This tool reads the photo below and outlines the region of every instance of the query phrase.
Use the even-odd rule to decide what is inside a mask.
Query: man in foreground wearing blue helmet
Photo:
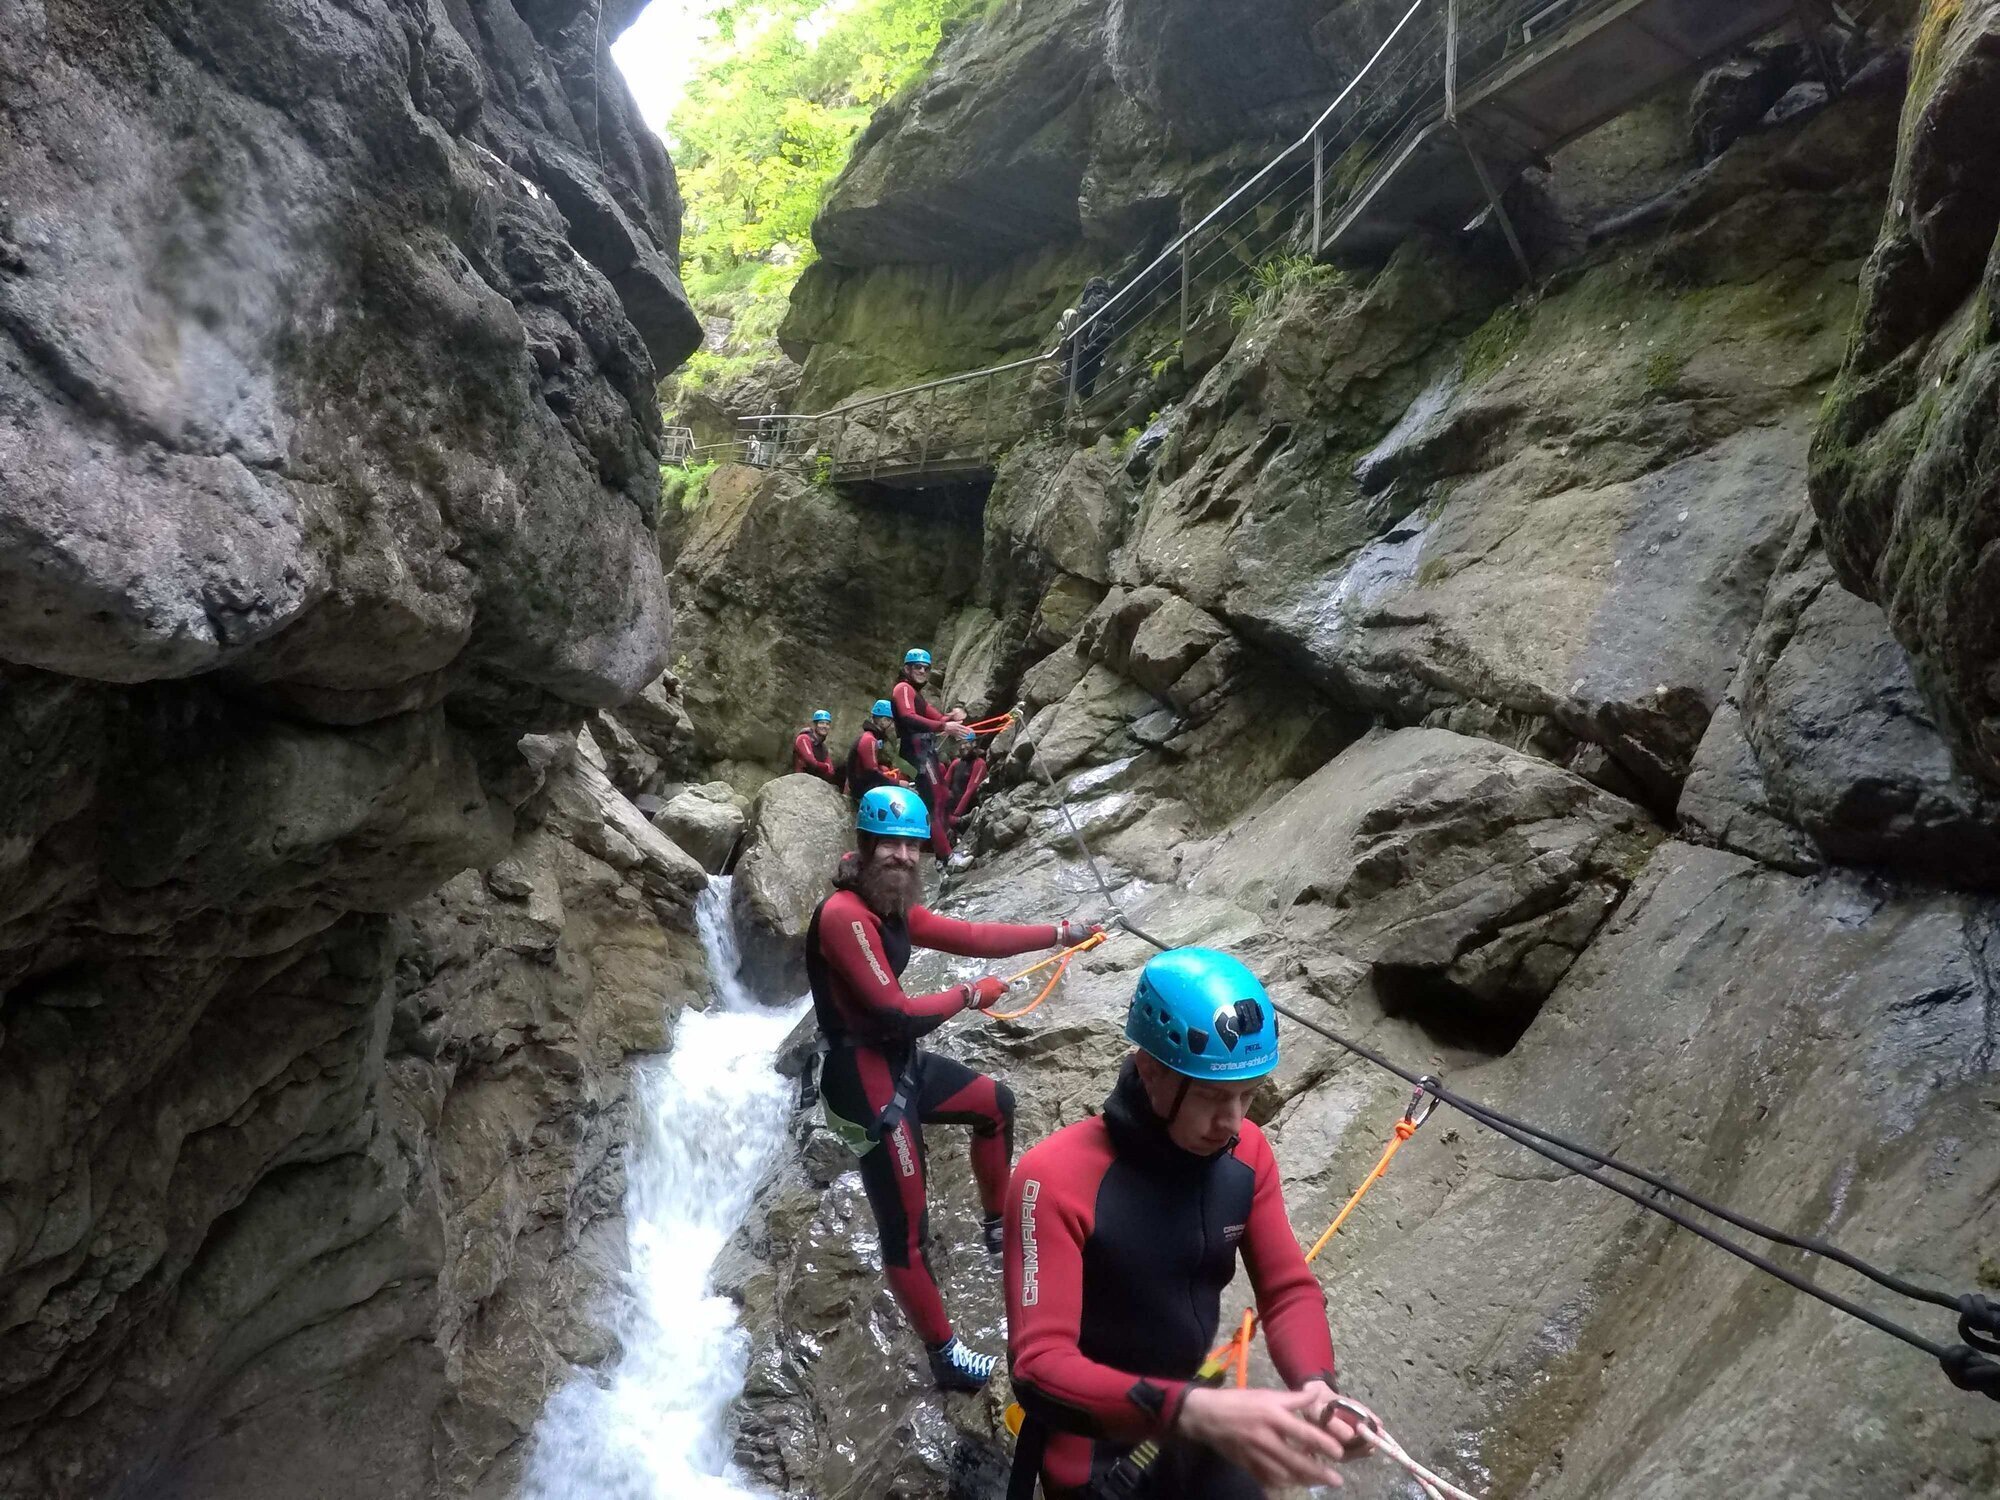
[[[1009,1500],[1031,1495],[1038,1476],[1048,1500],[1262,1500],[1265,1485],[1338,1485],[1329,1465],[1363,1448],[1350,1426],[1333,1416],[1334,1358],[1323,1295],[1292,1232],[1270,1146],[1245,1112],[1255,1085],[1278,1061],[1277,1017],[1261,984],[1239,960],[1215,950],[1183,947],[1155,956],[1142,971],[1124,1031],[1140,1050],[1127,1059],[1102,1115],[1070,1125],[1027,1152],[1014,1176],[1005,1223],[1010,1372],[1025,1414]],[[1248,1271],[1269,1352],[1291,1391],[1220,1389],[1191,1383],[1218,1339],[1222,1290],[1235,1274],[1239,1253]],[[1141,1467],[1132,1450],[1150,1439],[1161,1447],[1157,1459]]]
[[[809,725],[796,736],[793,746],[793,772],[813,775],[838,787],[841,783],[840,769],[833,760],[827,748],[827,740],[831,732],[832,718],[830,711],[821,709],[813,712]]]
[[[924,907],[920,861],[930,833],[928,810],[912,790],[882,786],[863,795],[856,816],[857,852],[842,862],[833,893],[816,909],[807,933],[807,971],[825,1047],[819,1093],[826,1123],[858,1153],[863,1184],[879,1228],[885,1278],[914,1330],[926,1345],[934,1378],[942,1389],[976,1390],[988,1380],[997,1358],[968,1350],[955,1336],[928,1260],[926,1161],[921,1125],[940,1123],[972,1126],[971,1162],[986,1219],[986,1252],[997,1259],[1001,1248],[1001,1217],[1012,1159],[1013,1096],[1003,1083],[915,1046],[918,1040],[967,1008],[988,1008],[1007,992],[1004,980],[988,977],[922,996],[906,995],[899,982],[915,945],[971,957],[996,958],[1077,942],[1099,929],[1051,925],[974,924],[941,916]]]
[[[858,803],[870,791],[878,787],[908,785],[907,779],[888,759],[887,742],[894,725],[893,710],[887,699],[874,701],[868,721],[849,752],[844,769],[844,780],[847,789]]]

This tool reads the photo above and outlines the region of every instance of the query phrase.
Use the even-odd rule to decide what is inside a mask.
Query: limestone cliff
[[[605,50],[637,5],[566,0],[369,0],[360,4],[12,0],[0,64],[0,762],[0,1321],[0,1495],[505,1494],[508,1463],[560,1358],[606,1353],[580,1314],[617,1250],[624,1055],[662,1044],[659,1002],[701,991],[686,909],[702,871],[652,832],[573,743],[580,718],[646,689],[666,662],[669,614],[652,525],[658,491],[656,381],[699,337],[675,275],[680,207],[670,163],[639,121]]]
[[[1994,411],[2000,368],[2000,149],[1989,123],[2000,80],[2000,8],[1986,0],[1933,0],[1922,9],[1885,224],[1864,276],[1855,340],[1828,405],[1814,451],[1813,497],[1836,572],[1844,585],[1882,605],[1927,688],[1929,701],[1959,751],[1990,778],[2000,774],[2000,683],[1991,666],[2000,644],[2000,554],[1993,546],[2000,504],[2000,471],[1995,462]]]
[[[1491,243],[1406,243],[1380,268],[1305,276],[1256,298],[1214,366],[1136,443],[1037,436],[1007,458],[985,506],[979,571],[957,596],[946,679],[973,702],[1029,709],[946,907],[976,918],[1103,914],[1041,769],[1055,777],[1125,909],[1156,934],[1240,951],[1288,1003],[1487,1099],[1953,1291],[1995,1286],[1995,847],[2000,784],[1976,731],[1984,640],[1975,529],[1993,510],[1978,481],[1977,268],[1993,227],[1970,209],[1957,283],[1939,290],[1914,268],[1927,219],[1897,197],[1920,174],[1942,215],[1980,197],[1985,148],[1944,128],[1986,79],[1985,6],[1939,4],[1920,33],[1908,104],[1899,12],[1835,40],[1846,90],[1831,102],[1787,37],[1567,148],[1520,197],[1543,279],[1524,294]],[[1490,1494],[1987,1494],[2000,1482],[2000,1420],[1918,1354],[1774,1285],[1624,1203],[1440,1112],[1324,1264],[1346,1381],[1411,1445]],[[1219,82],[1155,6],[1011,5],[873,130],[822,222],[830,262],[795,310],[827,390],[892,373],[860,335],[897,288],[921,349],[980,355],[1012,309],[1027,330],[1048,308],[1016,293],[1095,223],[1088,139],[1110,106],[1213,85],[1235,105],[1179,145],[1184,163],[1285,115],[1291,71]],[[872,1224],[840,1146],[801,1118],[798,1151],[729,1266],[760,1338],[738,1449],[775,1488],[825,1499],[995,1494],[1001,1397],[938,1399],[876,1273]],[[1116,1025],[1146,949],[1128,937],[1091,956],[1028,1023],[958,1022],[943,1045],[1015,1087],[1025,1141],[1097,1107],[1123,1048]],[[1324,1223],[1377,1154],[1408,1090],[1294,1027],[1285,1066],[1259,1101],[1302,1233]],[[934,1255],[962,1333],[988,1349],[1002,1336],[961,1153],[947,1131],[932,1142]],[[1938,303],[1895,347],[1921,350],[1872,405],[1874,319],[1892,294]],[[1927,572],[1872,561],[1891,519],[1943,549]],[[982,261],[954,226],[1004,202],[1008,229]],[[1923,442],[1923,464],[1854,459],[1879,423],[1884,440]],[[1152,15],[1151,51],[1114,48],[1114,14]],[[1389,1473],[1359,1466],[1347,1494],[1401,1494]],[[1283,39],[1289,8],[1269,5],[1243,26]],[[926,988],[970,967],[928,960],[909,979]],[[1931,1336],[1949,1339],[1948,1317],[1896,1305]],[[807,631],[773,594],[766,631]],[[944,120],[991,133],[942,149]],[[922,266],[889,265],[891,243],[920,245]]]

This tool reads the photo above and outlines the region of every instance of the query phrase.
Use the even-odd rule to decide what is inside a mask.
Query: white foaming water
[[[793,1085],[773,1068],[777,1049],[801,1013],[801,1006],[763,1007],[739,985],[727,878],[713,878],[695,912],[719,998],[712,1010],[682,1014],[669,1057],[643,1067],[635,1083],[639,1121],[628,1159],[626,1208],[631,1261],[613,1321],[624,1351],[615,1365],[601,1374],[581,1373],[551,1400],[537,1431],[520,1500],[752,1500],[761,1495],[731,1464],[726,1417],[744,1382],[750,1342],[729,1299],[713,1294],[710,1279],[714,1261],[747,1214],[760,1179],[783,1140]]]

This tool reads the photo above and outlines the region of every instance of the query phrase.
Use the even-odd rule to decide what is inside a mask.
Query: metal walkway
[[[743,419],[745,461],[765,467],[795,466],[821,482],[921,487],[989,480],[1000,457],[1032,432],[1079,419],[1103,429],[1141,424],[1165,383],[1195,380],[1228,347],[1235,323],[1258,299],[1319,271],[1321,261],[1379,257],[1415,231],[1457,232],[1490,206],[1527,274],[1526,257],[1500,205],[1500,194],[1522,168],[1632,108],[1665,84],[1795,18],[1812,31],[1816,0],[1413,0],[1368,61],[1307,131],[1128,279],[1053,350],[1013,362],[841,403],[826,412]]]
[[[1450,78],[1443,104],[1390,145],[1365,185],[1326,227],[1321,253],[1333,256],[1382,254],[1417,230],[1447,232],[1463,228],[1519,171],[1615,118],[1679,76],[1802,15],[1800,0],[1554,0],[1523,21],[1519,44],[1471,86],[1460,90]]]

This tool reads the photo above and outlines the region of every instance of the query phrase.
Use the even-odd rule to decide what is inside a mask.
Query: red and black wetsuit
[[[959,824],[967,813],[986,773],[986,757],[975,753],[963,755],[952,761],[948,771],[943,772],[932,810],[932,849],[940,859],[950,860]]]
[[[1026,1153],[1014,1175],[1005,1226],[1010,1367],[1015,1395],[1040,1432],[1025,1435],[1019,1453],[1040,1447],[1044,1493],[1065,1500],[1101,1477],[1138,1442],[1170,1432],[1192,1377],[1217,1343],[1222,1291],[1244,1259],[1269,1350],[1280,1374],[1295,1389],[1316,1378],[1334,1384],[1334,1358],[1322,1290],[1306,1264],[1285,1210],[1274,1157],[1261,1131],[1247,1120],[1233,1145],[1208,1158],[1174,1146],[1128,1059],[1102,1116],[1070,1125]],[[1235,1500],[1264,1493],[1248,1474],[1205,1449],[1171,1442],[1141,1495]]]
[[[955,761],[947,778],[945,799],[948,815],[954,823],[967,815],[987,773],[987,762],[984,754],[968,753]]]
[[[841,785],[841,773],[822,743],[809,728],[798,733],[793,745],[793,772],[814,775],[836,786]]]
[[[880,754],[880,742],[873,729],[863,731],[851,749],[845,766],[844,779],[847,790],[857,800],[876,787],[907,784],[901,774],[883,760]]]
[[[967,1007],[969,985],[917,997],[904,994],[899,981],[914,945],[971,957],[1003,957],[1056,946],[1056,927],[966,923],[914,906],[901,923],[880,917],[856,892],[842,889],[826,899],[814,914],[807,936],[807,969],[816,1012],[829,1048],[822,1070],[821,1092],[826,1104],[847,1121],[882,1128],[878,1142],[859,1157],[863,1184],[880,1232],[885,1277],[916,1334],[932,1348],[951,1338],[951,1326],[927,1258],[927,1166],[921,1125],[937,1123],[972,1125],[971,1162],[984,1212],[997,1216],[1004,1205],[1012,1156],[1013,1095],[1005,1085],[949,1059],[920,1051],[915,1042]],[[901,1108],[884,1117],[900,1096]]]
[[[890,696],[898,737],[904,758],[915,768],[919,792],[935,816],[939,809],[941,780],[936,751],[936,734],[955,728],[953,721],[936,710],[907,678],[901,678],[893,685]]]

